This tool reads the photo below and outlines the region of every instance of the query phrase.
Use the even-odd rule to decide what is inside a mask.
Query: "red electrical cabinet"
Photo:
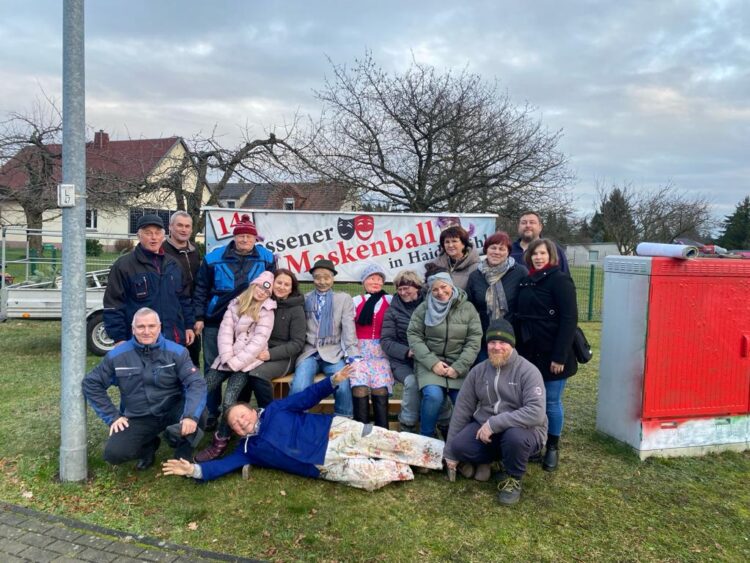
[[[632,445],[643,458],[652,455],[683,455],[718,449],[747,449],[750,442],[750,260],[710,259],[679,260],[668,258],[629,257],[606,257],[605,263],[604,305],[597,425],[598,429]]]

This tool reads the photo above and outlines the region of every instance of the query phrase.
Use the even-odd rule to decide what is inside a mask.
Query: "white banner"
[[[388,282],[402,269],[411,269],[423,274],[425,264],[437,256],[440,231],[452,225],[460,225],[468,231],[471,241],[480,252],[487,236],[495,232],[495,215],[483,214],[464,215],[338,212],[268,211],[240,209],[206,208],[206,242],[208,251],[231,240],[233,227],[240,221],[242,215],[247,214],[256,225],[259,235],[259,243],[275,254],[278,267],[287,268],[296,273],[301,280],[310,280],[309,269],[318,259],[330,259],[337,268],[336,281],[360,281],[360,273],[367,262],[376,262],[386,270]]]

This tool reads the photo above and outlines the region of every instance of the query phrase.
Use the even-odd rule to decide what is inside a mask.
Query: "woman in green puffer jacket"
[[[407,331],[409,346],[414,355],[414,372],[417,379],[422,397],[420,413],[420,434],[433,437],[438,414],[446,393],[454,404],[463,380],[472,366],[481,347],[482,333],[480,317],[463,290],[455,286],[448,273],[440,272],[428,277],[428,291],[426,299],[414,312]]]

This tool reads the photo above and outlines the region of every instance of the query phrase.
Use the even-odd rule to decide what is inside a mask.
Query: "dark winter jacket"
[[[188,241],[188,246],[184,248],[176,248],[169,237],[167,237],[162,245],[164,252],[170,255],[180,264],[183,274],[183,279],[191,296],[194,290],[197,274],[201,261],[201,256],[199,251],[193,244]]]
[[[208,481],[236,470],[247,464],[255,466],[276,469],[303,476],[317,478],[320,472],[317,466],[323,465],[328,444],[328,438],[333,415],[308,413],[304,411],[313,407],[335,390],[330,378],[326,378],[301,392],[273,402],[262,411],[259,420],[260,425],[258,434],[243,438],[238,444],[234,452],[224,458],[200,464],[203,480]]]
[[[219,326],[230,301],[244,291],[254,279],[264,271],[274,272],[275,266],[273,254],[262,246],[256,244],[252,252],[246,255],[240,255],[235,252],[235,244],[232,240],[228,245],[216,248],[206,255],[198,272],[193,298],[196,319],[210,326]]]
[[[486,300],[486,293],[489,285],[485,277],[481,271],[476,270],[470,275],[466,291],[469,301],[473,304],[480,316],[482,324],[482,333],[486,333],[489,322],[489,315]],[[524,277],[528,275],[528,269],[521,263],[516,262],[505,274],[501,280],[502,285],[505,292],[508,308],[509,309],[504,318],[513,324],[517,307],[518,288],[521,281]],[[484,344],[482,348],[487,348]]]
[[[182,417],[198,421],[206,403],[206,384],[199,370],[193,365],[185,348],[160,336],[155,344],[148,346],[141,345],[134,337],[110,351],[98,366],[86,375],[82,383],[84,395],[98,416],[109,426],[119,417],[165,416],[181,401],[185,400]],[[115,407],[107,393],[109,386],[118,386],[120,393],[120,408]]]
[[[543,379],[538,369],[514,350],[506,364],[498,369],[493,367],[489,360],[482,361],[470,371],[459,393],[454,409],[444,453],[444,458],[456,460],[452,448],[454,438],[468,424],[473,421],[483,425],[488,420],[493,434],[498,434],[512,427],[533,429],[540,447],[544,444],[547,432],[546,399]]]
[[[575,286],[569,275],[562,272],[558,265],[529,275],[521,281],[519,288],[516,335],[518,352],[537,366],[545,380],[557,380],[566,378],[576,374],[578,365],[571,347],[578,317]],[[550,365],[552,361],[566,366],[561,374],[550,373]]]
[[[456,287],[454,291],[458,291],[458,297],[452,305],[445,320],[436,326],[430,327],[425,324],[427,305],[426,301],[419,305],[413,315],[407,330],[408,346],[413,350],[415,363],[414,371],[421,389],[427,385],[436,385],[451,389],[459,389],[466,375],[473,364],[480,349],[482,338],[481,322],[475,308],[468,301],[464,291]],[[439,361],[444,361],[458,372],[458,378],[452,378],[439,376],[432,372],[432,367]]]
[[[179,263],[169,255],[163,254],[158,256],[146,250],[139,243],[133,251],[117,259],[110,270],[103,300],[103,316],[107,334],[116,342],[129,339],[132,335],[131,328],[132,319],[136,311],[143,307],[149,307],[158,313],[162,324],[162,334],[168,339],[181,344],[185,342],[185,329],[194,327],[193,309]]]
[[[296,359],[304,347],[306,335],[306,319],[304,311],[304,297],[300,295],[295,295],[283,300],[278,300],[272,332],[268,343],[270,359],[250,371],[251,375],[267,380],[286,375],[294,370]]]
[[[414,301],[405,304],[397,293],[393,298],[384,318],[381,333],[380,346],[388,357],[393,374],[396,380],[403,384],[406,377],[414,373],[414,359],[408,357],[409,345],[407,337],[407,330],[413,313],[423,300],[421,295]]]
[[[524,257],[524,249],[520,246],[521,239],[519,238],[511,246],[510,256],[513,257],[516,262],[520,264],[525,264]],[[569,273],[569,266],[565,251],[562,246],[557,243],[555,243],[558,256],[558,264],[561,270],[565,273]]]

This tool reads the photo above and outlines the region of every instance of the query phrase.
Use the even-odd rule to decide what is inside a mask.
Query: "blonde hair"
[[[408,282],[403,285],[412,285],[416,287],[422,287],[423,285],[422,279],[420,277],[415,271],[411,270],[402,270],[395,276],[394,281],[394,285],[397,289],[404,282]]]
[[[257,285],[252,283],[246,290],[241,293],[237,299],[238,307],[238,315],[240,316],[247,315],[257,322],[259,317],[260,310],[264,300],[255,300],[254,291]]]

